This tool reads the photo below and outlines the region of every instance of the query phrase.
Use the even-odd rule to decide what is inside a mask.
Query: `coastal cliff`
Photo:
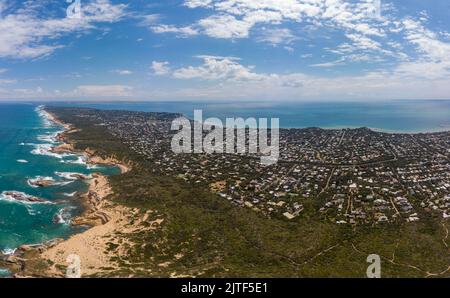
[[[0,262],[13,273],[14,277],[65,277],[68,263],[67,258],[72,255],[77,255],[80,259],[81,271],[84,276],[93,276],[107,272],[105,268],[118,269],[117,265],[111,260],[118,255],[108,249],[111,245],[119,247],[124,244],[116,235],[131,232],[136,232],[143,229],[148,230],[156,229],[164,221],[159,218],[152,219],[152,211],[143,212],[137,208],[132,209],[112,202],[107,199],[113,192],[106,176],[99,174],[93,174],[89,182],[88,192],[79,196],[84,206],[84,211],[81,215],[71,219],[71,225],[85,227],[85,231],[74,235],[67,239],[55,239],[41,244],[20,246],[12,255],[2,257]],[[57,153],[71,153],[83,155],[86,159],[88,164],[99,165],[117,166],[123,175],[131,170],[131,164],[121,162],[113,155],[107,157],[97,156],[95,150],[88,148],[84,150],[76,149],[76,142],[70,138],[70,134],[80,131],[70,124],[65,123],[59,119],[52,113],[46,112],[48,119],[65,128],[56,138],[63,143],[52,148],[51,151]],[[36,186],[43,187],[50,186],[51,182],[44,179],[34,182]],[[39,198],[27,198],[36,202]],[[21,199],[18,195],[13,198]]]

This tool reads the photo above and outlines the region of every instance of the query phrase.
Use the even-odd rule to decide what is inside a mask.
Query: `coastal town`
[[[26,244],[0,256],[0,267],[5,268],[10,277],[67,277],[67,258],[74,254],[80,257],[82,276],[174,277],[185,276],[229,276],[230,272],[239,273],[247,265],[248,274],[255,272],[255,266],[267,271],[267,264],[273,264],[272,276],[329,276],[329,265],[338,253],[347,265],[357,258],[354,276],[361,276],[365,271],[358,264],[364,264],[368,253],[366,245],[374,246],[376,252],[388,249],[383,258],[395,255],[395,270],[386,275],[400,276],[396,270],[419,276],[445,276],[450,269],[448,265],[449,163],[449,133],[393,134],[377,132],[367,128],[351,129],[280,129],[280,156],[276,164],[268,165],[261,162],[261,153],[242,153],[238,154],[174,153],[172,145],[178,130],[173,129],[173,121],[181,114],[99,110],[84,108],[46,107],[42,116],[64,126],[65,131],[52,135],[56,140],[48,152],[55,154],[73,154],[67,157],[74,160],[79,154],[86,166],[97,165],[117,166],[121,174],[81,173],[56,171],[52,177],[40,176],[30,177],[27,182],[29,187],[39,191],[78,180],[88,182],[87,192],[66,194],[83,204],[83,212],[74,218],[69,207],[58,208],[63,199],[50,200],[17,191],[6,191],[1,194],[5,199],[16,204],[36,204],[53,206],[59,210],[50,221],[51,225],[87,229],[66,239],[57,238],[35,244]],[[429,260],[428,253],[416,259],[417,255],[432,248],[438,251],[429,270],[420,268]],[[414,253],[406,256],[396,253],[410,248],[412,242]],[[280,271],[280,262],[285,263],[287,268]],[[346,269],[337,275],[348,276]],[[324,266],[322,272],[317,272],[318,266]],[[249,134],[245,141],[249,145]]]
[[[269,166],[261,164],[257,154],[174,154],[170,148],[172,136],[178,131],[171,131],[172,120],[181,115],[158,113],[103,111],[88,109],[80,109],[77,116],[87,119],[107,128],[110,133],[119,139],[137,154],[153,164],[152,171],[161,175],[168,175],[182,179],[194,185],[208,185],[210,190],[220,198],[242,208],[249,208],[266,216],[281,218],[292,221],[308,212],[317,212],[325,219],[341,225],[380,225],[388,223],[421,221],[428,216],[446,219],[450,217],[450,132],[411,134],[394,134],[373,131],[367,128],[351,129],[327,129],[313,128],[280,130],[280,157],[277,164]]]

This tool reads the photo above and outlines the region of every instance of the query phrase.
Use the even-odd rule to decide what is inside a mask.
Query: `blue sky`
[[[80,0],[80,10],[66,10],[72,4],[62,0],[44,0],[26,1],[0,0],[0,100],[209,100],[213,101],[358,100],[419,99],[450,99],[450,3],[445,0],[424,1],[418,0],[401,1],[369,0],[168,0],[162,1]]]

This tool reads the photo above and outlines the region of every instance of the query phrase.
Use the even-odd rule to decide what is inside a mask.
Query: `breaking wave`
[[[40,186],[36,185],[39,181],[49,181],[50,185],[54,185],[55,181],[52,177],[50,177],[36,176],[35,178],[31,178],[27,180],[27,182],[30,187],[37,188]]]
[[[56,181],[53,177],[49,177],[37,176],[35,178],[31,178],[27,180],[27,182],[30,187],[37,188],[39,187],[38,183],[40,182],[38,181],[44,181],[48,182],[48,185],[46,186],[64,186],[74,182],[75,181]]]
[[[1,250],[1,253],[4,255],[13,255],[16,251],[18,249],[14,248],[15,249],[8,248],[4,248],[6,249]]]
[[[48,134],[44,134],[37,136],[37,138],[39,141],[52,143],[53,144],[58,143],[57,138],[57,137],[62,131],[58,131],[53,133]]]
[[[85,157],[83,156],[78,156],[76,160],[61,160],[62,163],[77,164],[83,165],[87,165],[87,161]],[[75,155],[70,155],[73,156]]]
[[[72,215],[71,215],[70,211],[76,208],[72,207],[65,207],[61,209],[60,209],[57,214],[56,213],[52,221],[56,224],[64,224],[66,225],[70,224]]]
[[[66,153],[56,153],[51,151],[53,146],[52,144],[34,144],[35,147],[36,148],[31,151],[31,154],[38,155],[50,156],[55,158],[62,159],[66,157],[74,156],[74,154]]]
[[[92,177],[92,175],[88,174],[88,175],[80,173],[72,172],[55,172],[55,176],[56,175],[59,177],[69,180],[84,180],[91,179]]]
[[[0,195],[0,201],[2,201],[27,205],[40,204],[54,204],[53,202],[38,198],[23,192],[15,191],[3,191]]]
[[[39,106],[34,109],[42,120],[43,121],[43,125],[45,128],[49,128],[54,126],[54,123],[49,119],[49,115],[44,111],[44,106],[42,105]]]
[[[64,196],[70,197],[74,197],[77,193],[77,191],[76,191],[72,193],[63,193]]]

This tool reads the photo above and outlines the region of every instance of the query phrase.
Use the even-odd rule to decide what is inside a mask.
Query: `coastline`
[[[105,198],[113,193],[109,185],[107,177],[101,175],[97,175],[91,180],[88,193],[82,196],[85,207],[83,214],[73,219],[71,224],[79,226],[90,226],[84,232],[72,235],[69,239],[59,242],[55,245],[47,248],[43,250],[39,257],[44,261],[51,264],[45,276],[61,277],[65,276],[61,269],[68,265],[67,258],[71,255],[77,255],[80,259],[80,270],[83,275],[90,275],[98,273],[104,268],[115,268],[114,264],[110,259],[111,256],[105,253],[108,247],[108,243],[113,241],[113,234],[118,231],[123,232],[129,219],[129,214],[133,214],[133,210],[113,203]]]
[[[364,273],[360,268],[370,250],[383,253],[382,257],[388,259],[391,252],[406,251],[411,254],[399,254],[394,266],[385,268],[385,276],[419,277],[444,274],[448,265],[446,235],[447,227],[440,217],[425,217],[429,212],[419,214],[427,220],[373,225],[346,226],[337,224],[333,218],[325,218],[316,210],[321,206],[308,205],[311,201],[307,197],[303,215],[289,221],[279,216],[267,217],[246,208],[236,208],[210,191],[211,184],[194,184],[173,175],[161,175],[151,170],[157,167],[167,167],[157,162],[163,158],[154,158],[147,162],[129,151],[133,145],[116,136],[114,129],[100,125],[123,115],[117,114],[99,116],[91,112],[83,113],[75,109],[47,108],[63,120],[79,128],[79,132],[66,135],[65,142],[74,144],[59,149],[70,150],[80,149],[81,154],[95,156],[95,151],[85,149],[93,147],[102,158],[98,161],[111,163],[115,156],[123,157],[124,161],[134,161],[132,173],[108,178],[92,174],[90,192],[85,197],[86,211],[76,224],[88,224],[91,228],[66,240],[56,240],[39,247],[31,246],[21,248],[15,260],[15,270],[10,274],[19,277],[64,277],[68,264],[67,257],[73,254],[80,256],[82,277],[243,277],[247,276],[284,277],[354,277]],[[430,258],[420,252],[434,250],[436,257]],[[124,126],[118,135],[133,131],[130,127]],[[103,191],[104,199],[97,200],[97,191]],[[433,227],[439,228],[432,236],[428,231]],[[398,164],[395,160],[387,166]],[[132,207],[122,209],[118,205]],[[249,182],[254,174],[249,173]],[[417,271],[414,266],[424,268]],[[163,228],[159,225],[164,218]],[[390,184],[398,182],[385,180]],[[342,242],[343,231],[346,239]],[[356,257],[362,262],[354,262]]]
[[[63,143],[59,145],[52,148],[52,150],[56,151],[65,152],[83,155],[85,157],[88,164],[97,165],[104,165],[115,166],[119,168],[121,172],[121,174],[125,174],[131,170],[131,164],[125,164],[117,159],[113,156],[106,158],[96,155],[96,152],[88,148],[84,151],[75,149],[74,143],[70,141],[69,135],[78,131],[80,131],[72,125],[64,122],[57,118],[53,113],[49,112],[44,109],[43,112],[49,120],[55,123],[64,127],[66,131],[60,132],[56,138]]]
[[[50,260],[53,264],[49,269],[49,273],[53,276],[63,276],[58,268],[67,264],[67,257],[72,254],[79,255],[81,262],[81,273],[88,275],[95,274],[102,268],[113,267],[113,265],[105,254],[107,247],[107,236],[117,231],[123,231],[128,218],[126,214],[132,214],[132,210],[108,201],[107,197],[113,193],[106,176],[99,174],[94,174],[92,179],[88,182],[89,186],[88,192],[81,196],[84,205],[84,209],[81,215],[72,219],[72,225],[90,227],[83,232],[72,235],[69,239],[62,241],[51,247],[43,251],[40,256],[43,260]],[[95,154],[95,152],[89,149],[82,151],[76,150],[74,145],[70,140],[69,135],[74,132],[78,131],[75,127],[62,121],[54,114],[49,112],[44,109],[43,111],[48,115],[48,119],[59,125],[63,126],[66,130],[58,135],[58,139],[62,142],[63,149],[72,153],[81,154],[85,157],[88,164],[97,164],[115,166],[119,167],[121,174],[125,174],[131,170],[131,167],[120,162],[113,157],[103,158]]]
[[[133,210],[110,201],[106,198],[113,194],[108,178],[101,174],[95,173],[88,182],[89,186],[88,191],[80,196],[84,210],[81,215],[71,219],[71,225],[75,226],[88,227],[83,232],[74,234],[67,239],[54,239],[44,243],[23,245],[17,248],[14,253],[4,256],[4,263],[9,264],[8,268],[14,277],[65,277],[65,271],[61,269],[68,267],[67,256],[72,255],[78,255],[81,261],[80,268],[83,275],[91,275],[101,272],[105,268],[114,268],[114,264],[110,260],[110,256],[106,252],[114,234],[118,232],[123,233],[130,229],[135,230],[142,221],[133,217],[139,214],[139,210]],[[87,164],[117,166],[122,175],[132,170],[132,166],[119,161],[113,156],[106,158],[96,155],[95,151],[88,149],[83,151],[75,149],[75,144],[70,139],[69,135],[79,130],[72,125],[65,123],[53,114],[42,108],[43,113],[47,119],[63,127],[64,131],[57,135],[56,139],[62,143],[52,148],[53,151],[72,153],[84,156]],[[47,266],[45,270],[34,270],[36,263]],[[148,220],[149,216],[144,216],[144,221]]]

